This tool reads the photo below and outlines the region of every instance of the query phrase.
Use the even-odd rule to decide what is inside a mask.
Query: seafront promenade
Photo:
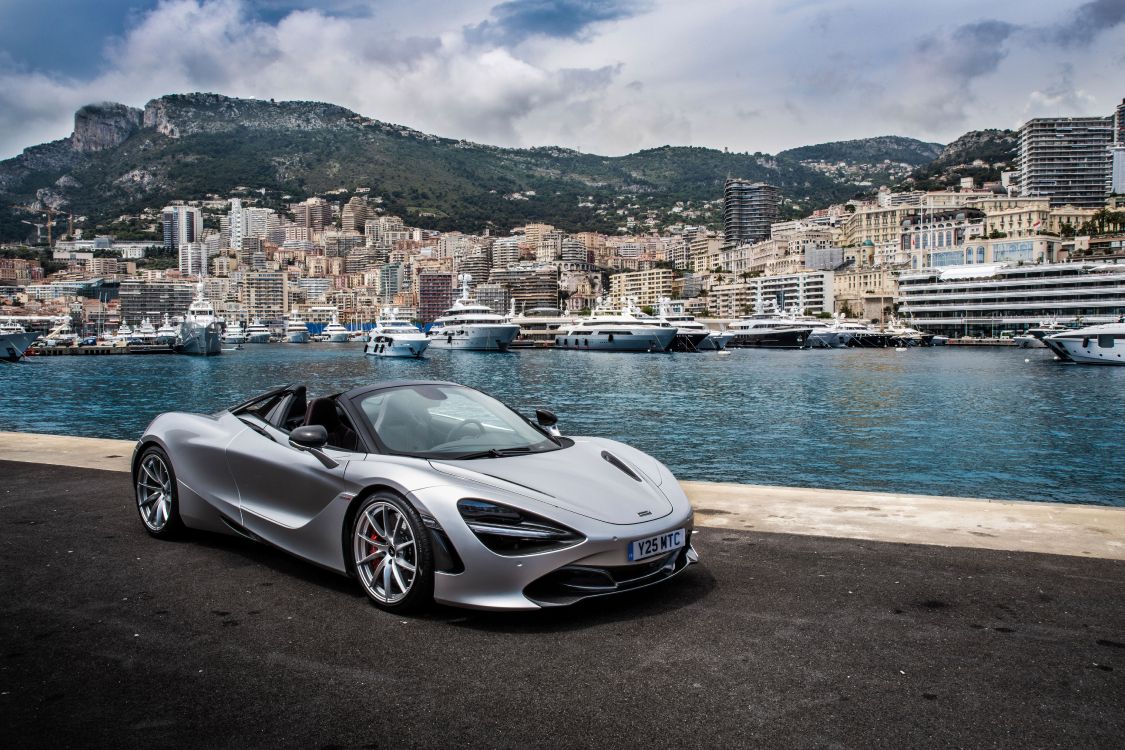
[[[244,539],[198,533],[181,542],[158,542],[145,534],[136,518],[127,466],[133,442],[1,432],[0,551],[0,740],[6,747],[417,747],[957,747],[1119,747],[1125,719],[1125,509],[690,482],[684,484],[698,512],[695,543],[703,562],[662,587],[536,614],[486,613],[440,607],[407,619],[378,612],[348,580]]]
[[[1125,508],[1038,502],[1020,502],[952,497],[705,482],[681,482],[696,511],[696,525],[732,530],[795,534],[889,542],[1070,555],[1125,560]],[[127,441],[0,431],[0,460],[47,463],[61,466],[127,472],[135,442]]]

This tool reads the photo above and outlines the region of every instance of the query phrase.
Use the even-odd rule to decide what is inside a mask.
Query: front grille
[[[584,598],[626,591],[650,585],[674,576],[688,565],[687,556],[689,545],[649,561],[636,564],[619,566],[599,566],[571,565],[560,568],[538,579],[525,588],[524,593],[531,600],[546,606],[570,604]]]

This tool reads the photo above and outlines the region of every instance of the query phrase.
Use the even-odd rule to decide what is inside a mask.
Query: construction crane
[[[47,217],[46,228],[47,226],[48,244],[50,247],[54,247],[53,234],[53,226],[55,221],[55,217],[63,213],[49,206],[45,208],[38,208],[31,206],[13,204],[12,207],[18,209],[35,213],[45,214]],[[68,229],[67,236],[73,239],[74,233],[73,225],[74,217],[72,212],[67,212],[68,222]]]

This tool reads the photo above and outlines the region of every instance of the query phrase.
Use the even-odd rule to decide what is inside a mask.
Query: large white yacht
[[[515,347],[548,347],[554,345],[555,333],[560,327],[577,322],[578,318],[573,315],[567,315],[557,308],[543,307],[538,307],[525,310],[517,315],[515,308],[516,303],[513,298],[511,309],[506,319],[519,327],[519,333],[511,345]]]
[[[19,324],[12,322],[0,323],[0,361],[15,362],[21,359],[34,341],[39,337],[39,333],[29,333]]]
[[[661,298],[658,303],[659,318],[677,328],[677,334],[676,343],[689,350],[723,350],[733,334],[712,330],[693,316],[685,312],[674,310],[670,298]]]
[[[458,277],[462,284],[462,296],[440,317],[432,324],[427,334],[434,348],[486,351],[506,351],[519,333],[519,326],[507,321],[505,317],[494,313],[491,309],[472,300],[469,295],[469,285],[472,279],[471,274],[462,274]]]
[[[44,337],[44,343],[48,346],[69,346],[77,344],[79,337],[74,332],[70,324],[70,318],[63,317],[56,319],[57,323]]]
[[[333,343],[345,343],[349,341],[350,336],[350,332],[346,327],[339,323],[338,316],[333,314],[331,322],[324,328],[322,334],[327,336],[327,341]]]
[[[1082,364],[1125,365],[1125,316],[1114,323],[1100,324],[1053,334],[1043,338],[1043,343],[1062,359]]]
[[[759,307],[759,311],[731,321],[727,330],[733,335],[727,346],[731,348],[757,347],[768,348],[807,349],[814,345],[811,339],[814,328],[822,327],[808,322],[797,321],[793,316],[783,314],[774,308],[766,309]]]
[[[922,346],[930,346],[935,334],[920,331],[895,317],[891,317],[882,330],[889,335],[891,344],[897,347]]]
[[[306,324],[297,312],[293,310],[285,322],[285,341],[289,343],[297,343],[301,344],[308,343],[311,339],[310,333]]]
[[[262,344],[269,343],[271,334],[269,328],[258,319],[254,319],[246,329],[246,337],[247,343],[258,344]]]
[[[133,331],[132,338],[138,340],[142,343],[147,344],[152,344],[157,336],[157,330],[152,324],[150,318],[146,316],[142,319],[140,323]],[[173,338],[178,335],[179,331],[176,327],[172,333]]]
[[[162,325],[154,331],[152,339],[166,342],[170,344],[174,343],[180,331],[179,327],[172,324],[169,315],[164,314]]]
[[[236,320],[227,327],[222,338],[224,343],[237,344],[242,344],[247,342],[248,338],[246,330],[243,326],[241,321]]]
[[[1018,348],[1043,348],[1047,346],[1042,340],[1047,336],[1062,332],[1068,330],[1067,327],[1052,320],[1047,321],[1041,321],[1037,326],[1030,328],[1023,334],[1013,338]]]
[[[388,357],[405,357],[420,358],[431,343],[431,339],[421,332],[412,322],[398,318],[398,308],[389,308],[384,311],[371,330],[364,349],[365,355]]]
[[[591,316],[558,329],[555,336],[555,347],[561,349],[597,351],[658,352],[669,351],[677,335],[677,328],[670,323],[642,314],[632,304],[627,300],[621,311],[616,312],[601,304]]]
[[[221,342],[222,324],[216,316],[212,303],[204,296],[202,284],[199,284],[195,298],[191,303],[180,327],[175,349],[177,353],[190,355],[209,356],[219,355],[222,351]]]

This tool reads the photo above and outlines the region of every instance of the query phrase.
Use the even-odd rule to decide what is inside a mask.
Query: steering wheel
[[[447,440],[449,443],[462,437],[462,431],[468,426],[475,426],[477,435],[483,434],[484,430],[483,426],[478,420],[466,419],[454,428],[449,434]]]

